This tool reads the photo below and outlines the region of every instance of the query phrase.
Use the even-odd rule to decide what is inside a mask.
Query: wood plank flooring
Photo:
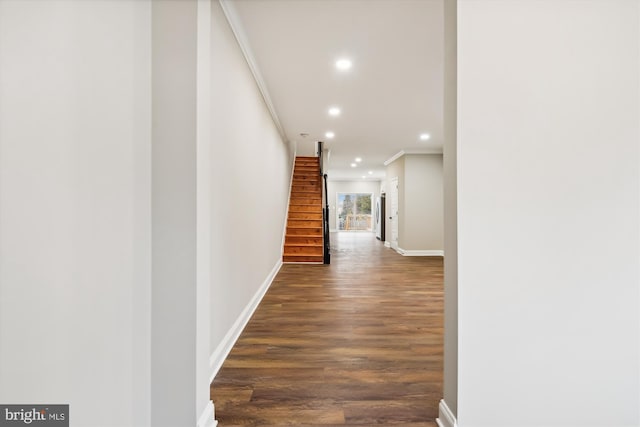
[[[220,427],[245,426],[299,426],[388,425],[412,427],[424,426],[435,427],[438,403],[442,395],[443,341],[443,263],[440,257],[403,257],[385,247],[370,233],[332,233],[332,265],[285,264],[211,385],[211,393]]]

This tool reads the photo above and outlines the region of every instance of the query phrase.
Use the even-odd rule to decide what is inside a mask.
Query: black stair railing
[[[329,211],[327,181],[328,175],[324,173],[323,160],[324,154],[322,141],[318,141],[318,152],[317,154],[319,158],[320,174],[323,180],[322,190],[323,212],[323,264],[330,264],[330,245],[329,222]]]

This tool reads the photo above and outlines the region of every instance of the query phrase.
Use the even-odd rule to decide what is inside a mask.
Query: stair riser
[[[316,247],[312,246],[285,246],[284,252],[284,256],[291,255],[302,255],[319,256],[323,256],[323,246]]]
[[[288,217],[289,219],[304,220],[322,220],[322,213],[297,212],[290,212]]]
[[[322,264],[323,262],[323,257],[321,256],[283,256],[283,262],[288,263],[302,263],[300,262],[309,263],[315,263]]]
[[[321,220],[295,219],[289,218],[288,221],[288,227],[294,227],[311,228],[322,227],[322,220]]]
[[[292,183],[293,186],[311,186],[318,189],[321,189],[322,187],[321,183],[318,181],[314,181],[310,179],[294,179]]]
[[[297,188],[300,186],[292,186],[291,190],[291,194],[294,195],[310,195],[314,196],[321,197],[322,195],[321,187],[313,188]],[[304,187],[308,187],[306,186],[301,186]]]
[[[297,204],[299,205],[292,204],[289,208],[289,212],[292,213],[296,212],[315,213],[322,213],[322,208],[320,204],[314,204],[310,205],[306,204]]]
[[[291,195],[291,199],[296,201],[300,201],[309,200],[311,204],[320,203],[321,197],[319,193],[307,192],[302,192],[298,191],[296,192],[292,192]]]
[[[318,185],[300,185],[294,184],[292,187],[292,193],[301,192],[317,193],[320,194],[321,192],[321,187]]]
[[[313,244],[322,246],[323,242],[322,237],[311,237],[303,236],[287,235],[285,239],[285,245],[308,244]]]
[[[290,202],[291,205],[315,205],[321,208],[322,208],[322,204],[320,198],[313,198],[307,197],[293,198],[293,196]]]
[[[311,206],[321,202],[321,196],[320,191],[316,194],[308,192],[294,192],[292,191],[290,196],[292,201],[299,202],[303,201],[309,198]],[[297,203],[295,204],[301,204]]]
[[[292,227],[288,226],[287,229],[286,234],[294,236],[297,235],[310,235],[322,237],[322,229],[321,227],[307,228],[300,228]]]

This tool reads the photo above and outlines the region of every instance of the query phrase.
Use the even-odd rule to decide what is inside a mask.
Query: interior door
[[[391,178],[390,198],[390,202],[391,208],[389,214],[389,218],[391,222],[390,239],[390,245],[394,250],[398,250],[398,213],[399,209],[398,194],[398,177]]]

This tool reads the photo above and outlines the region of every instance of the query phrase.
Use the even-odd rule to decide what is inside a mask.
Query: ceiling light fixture
[[[371,175],[373,174],[373,171],[368,171],[368,174]]]
[[[344,58],[336,61],[335,65],[338,70],[344,71],[349,70],[352,66],[352,61],[348,59]]]
[[[421,139],[419,140],[425,141],[429,139],[430,139],[430,135],[427,133],[423,133],[421,134],[420,134],[419,138]]]
[[[335,133],[333,132],[329,131],[325,133],[325,137],[331,139],[335,137]]]
[[[328,109],[328,114],[332,116],[337,116],[341,114],[341,112],[340,108],[336,107],[332,107]]]
[[[357,167],[357,164],[356,163],[352,163],[349,165],[353,168]]]
[[[355,162],[359,162],[358,163],[362,161],[362,158],[358,157],[356,157],[355,160]]]

